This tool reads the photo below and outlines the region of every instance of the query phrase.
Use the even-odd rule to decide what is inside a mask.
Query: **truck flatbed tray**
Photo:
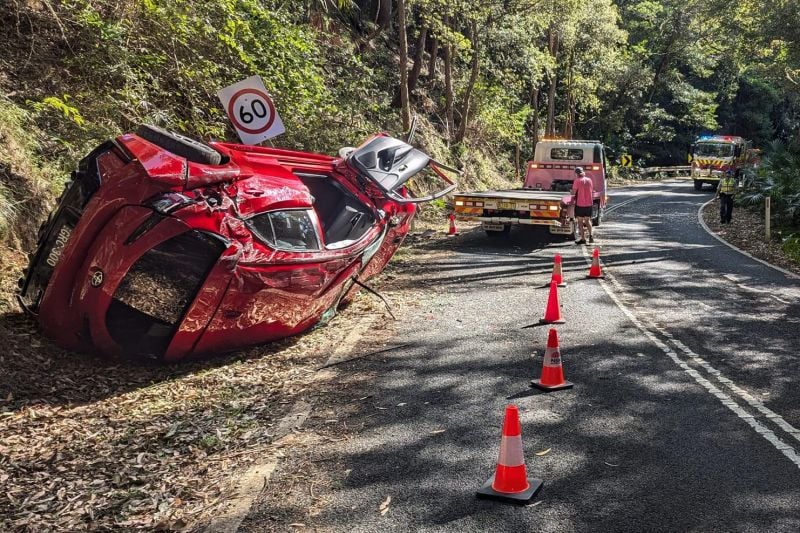
[[[466,196],[480,198],[513,199],[525,200],[534,198],[540,200],[560,200],[570,194],[567,192],[549,191],[545,191],[533,189],[511,189],[507,190],[494,190],[470,192],[459,192],[454,194],[457,196]]]

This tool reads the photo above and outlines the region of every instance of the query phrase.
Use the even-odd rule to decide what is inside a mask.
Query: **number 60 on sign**
[[[265,140],[280,134],[286,130],[259,76],[251,76],[245,80],[219,90],[218,95],[231,122],[243,143],[248,144],[257,144]]]

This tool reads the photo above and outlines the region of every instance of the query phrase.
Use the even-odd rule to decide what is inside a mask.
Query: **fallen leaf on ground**
[[[431,434],[440,434],[445,432],[447,430],[443,429],[437,429],[439,430],[435,430],[431,431]]]
[[[548,449],[537,452],[535,452],[535,455],[538,456],[543,456],[548,454],[551,450],[551,448],[548,448]]]
[[[617,464],[614,464],[607,462],[604,461],[604,465],[605,464],[612,467],[617,467],[621,465]]]
[[[390,503],[391,503],[391,497],[390,495],[380,504],[379,509],[381,515],[385,515],[388,512]]]

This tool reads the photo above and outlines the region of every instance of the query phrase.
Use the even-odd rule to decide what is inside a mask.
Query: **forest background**
[[[462,189],[520,182],[520,171],[540,137],[595,138],[605,142],[612,158],[630,152],[638,164],[685,164],[689,145],[699,134],[720,133],[745,136],[768,155],[757,177],[755,199],[771,194],[777,223],[790,230],[800,225],[800,13],[795,0],[486,0],[477,3],[458,0],[7,0],[0,5],[0,242],[4,263],[31,249],[39,226],[77,161],[98,143],[147,122],[200,138],[235,138],[215,93],[220,88],[254,74],[261,76],[274,99],[288,131],[274,141],[278,146],[331,153],[381,130],[398,135],[407,129],[411,114],[419,116],[419,145],[437,157],[464,170]]]

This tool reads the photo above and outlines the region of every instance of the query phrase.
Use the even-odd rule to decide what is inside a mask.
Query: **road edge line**
[[[620,285],[613,274],[603,265],[606,278],[598,280],[602,288],[615,304],[632,323],[638,329],[654,344],[660,349],[681,369],[687,374],[699,385],[722,403],[726,407],[747,424],[759,435],[769,442],[772,446],[800,469],[800,454],[791,446],[780,440],[773,430],[756,420],[754,415],[750,414],[729,395],[713,384],[699,372],[690,366],[677,355],[674,351],[643,323],[621,300],[610,288],[610,284]],[[581,250],[587,265],[591,262],[585,247]]]
[[[706,206],[712,203],[714,199],[712,199],[701,205],[698,211],[698,219],[701,225],[706,232],[723,244],[736,251],[746,256],[751,259],[780,272],[789,278],[796,280],[800,279],[800,276],[792,272],[772,264],[749,253],[741,249],[727,241],[711,230],[705,222],[703,218],[702,213]]]

